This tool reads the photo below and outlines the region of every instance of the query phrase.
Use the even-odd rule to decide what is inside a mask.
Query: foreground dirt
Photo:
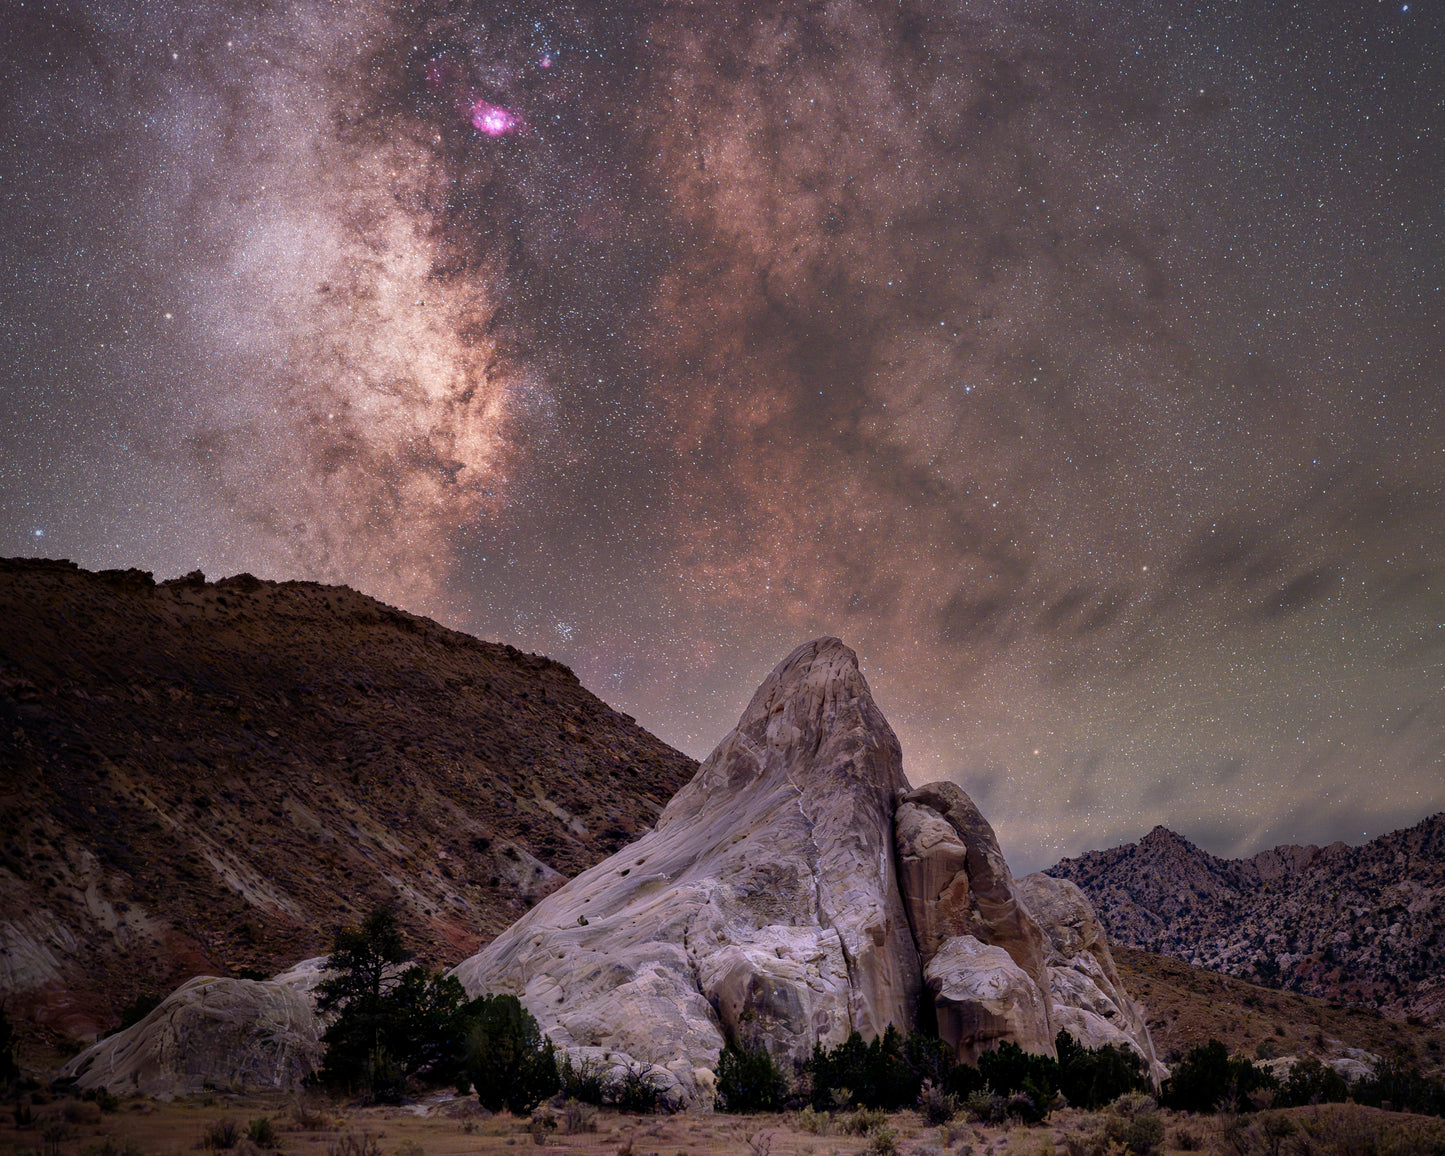
[[[251,1122],[268,1118],[276,1130],[275,1151],[287,1156],[460,1156],[522,1149],[540,1153],[619,1156],[762,1156],[829,1156],[880,1151],[879,1134],[840,1135],[838,1120],[825,1117],[822,1131],[809,1131],[801,1114],[638,1116],[600,1109],[578,1129],[538,1130],[530,1121],[481,1112],[472,1100],[394,1108],[361,1108],[316,1100],[219,1095],[172,1104],[130,1100],[105,1113],[94,1104],[65,1099],[34,1107],[31,1124],[17,1129],[8,1111],[0,1116],[0,1154],[59,1156],[165,1156],[216,1150],[214,1136],[228,1122],[242,1135],[227,1151],[233,1156],[259,1156],[263,1151],[244,1137]],[[1287,1129],[1314,1137],[1311,1152],[1445,1153],[1445,1122],[1344,1104],[1243,1117],[1195,1117],[1164,1111],[1162,1153],[1265,1153]],[[892,1113],[885,1125],[900,1156],[985,1155],[1047,1156],[1110,1151],[1104,1134],[1108,1115],[1063,1109],[1038,1126],[989,1126],[957,1120],[941,1127],[927,1125],[916,1112]]]

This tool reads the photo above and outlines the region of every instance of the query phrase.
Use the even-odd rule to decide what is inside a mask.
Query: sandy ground
[[[582,1120],[559,1118],[556,1129],[538,1129],[530,1120],[483,1113],[473,1100],[435,1098],[405,1107],[361,1107],[315,1098],[213,1095],[166,1105],[143,1100],[124,1101],[107,1113],[93,1103],[64,1098],[33,1106],[31,1120],[18,1128],[11,1107],[0,1109],[0,1155],[28,1156],[160,1156],[215,1152],[217,1126],[231,1121],[242,1138],[224,1152],[232,1156],[265,1156],[245,1135],[253,1120],[270,1119],[281,1156],[456,1156],[517,1150],[536,1154],[610,1156],[839,1156],[880,1151],[878,1135],[840,1135],[838,1122],[826,1118],[822,1133],[807,1131],[808,1120],[798,1113],[752,1116],[695,1113],[672,1116],[638,1116],[602,1109]],[[941,1128],[928,1125],[917,1112],[892,1113],[886,1121],[899,1156],[1067,1156],[1101,1150],[1105,1115],[1064,1108],[1038,1126],[990,1126],[958,1120]],[[1303,1122],[1335,1114],[1347,1128],[1420,1135],[1420,1151],[1445,1151],[1445,1122],[1339,1105],[1277,1114]],[[1162,1112],[1164,1142],[1159,1152],[1252,1152],[1229,1135],[1227,1120]],[[1261,1115],[1239,1125],[1260,1128]]]

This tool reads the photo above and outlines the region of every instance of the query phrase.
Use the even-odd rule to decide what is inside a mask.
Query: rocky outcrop
[[[1047,873],[1076,882],[1091,899],[1110,937],[1116,942],[1184,960],[1190,965],[1355,1006],[1371,1007],[1401,1020],[1411,1016],[1445,1026],[1445,938],[1437,933],[1445,913],[1445,817],[1443,813],[1360,846],[1285,846],[1236,860],[1220,859],[1161,826],[1138,842],[1061,861]]]
[[[1049,992],[1019,967],[1005,948],[984,944],[970,934],[948,938],[924,970],[927,988],[933,999],[940,1038],[952,1045],[960,1062],[976,1063],[980,1054],[1005,1039],[1032,1053],[1055,1055],[1055,1045],[1050,1023]]]
[[[1123,1045],[1136,1051],[1145,1061],[1156,1084],[1167,1076],[1167,1071],[1157,1058],[1142,1007],[1126,994],[1098,918],[1086,896],[1074,884],[1036,872],[1017,881],[1017,894],[1034,915],[1046,938],[1048,978],[1055,1028],[1065,1030],[1085,1047],[1095,1048],[1108,1044]]]
[[[914,1023],[921,968],[895,876],[892,825],[895,797],[907,789],[898,742],[875,704],[852,651],[834,638],[800,646],[769,675],[732,731],[661,814],[653,832],[560,888],[455,972],[467,990],[517,993],[556,1042],[566,1047],[604,1047],[665,1068],[695,1095],[728,1038],[766,1045],[779,1059],[804,1059],[816,1041],[835,1046],[855,1028],[871,1037],[892,1023],[906,1029]]]
[[[293,1090],[320,1065],[322,1026],[314,1012],[312,990],[322,976],[319,960],[310,960],[267,982],[202,976],[184,983],[139,1023],[97,1042],[66,1065],[63,1074],[74,1078],[81,1089],[105,1088],[116,1095],[139,1094],[167,1100],[209,1089],[240,1091]]]
[[[1044,933],[1020,899],[993,830],[964,791],[950,782],[922,786],[901,798],[895,817],[895,839],[904,898],[925,968],[925,979],[934,1001],[941,1036],[955,1047],[959,1058],[970,1062],[1000,1038],[1010,1039],[1029,1051],[1054,1054],[1054,1034]]]

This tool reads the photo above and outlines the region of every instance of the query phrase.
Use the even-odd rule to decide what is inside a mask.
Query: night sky
[[[1445,20],[1439,3],[912,2],[722,3],[46,2],[0,3],[0,554],[66,557],[86,566],[338,581],[466,631],[565,660],[592,690],[689,754],[706,755],[767,671],[798,642],[833,633],[854,646],[916,782],[953,777],[989,815],[1016,872],[1169,826],[1222,855],[1290,842],[1361,841],[1445,807],[1445,244]]]

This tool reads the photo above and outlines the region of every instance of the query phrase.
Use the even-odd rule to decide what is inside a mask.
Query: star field
[[[915,782],[953,777],[981,803],[1017,871],[1169,826],[1219,853],[1372,836],[1445,807],[1445,453],[1442,255],[1445,24],[1437,4],[742,3],[27,3],[0,29],[0,550],[112,566],[338,581],[473,633],[561,658],[596,692],[697,757],[725,733],[766,671],[799,640],[834,633],[856,648]]]

